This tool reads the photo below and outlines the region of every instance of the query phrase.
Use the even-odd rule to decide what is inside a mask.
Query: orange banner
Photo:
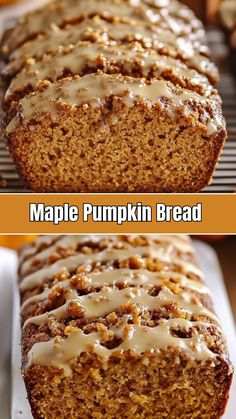
[[[211,195],[199,194],[185,195],[181,194],[177,195],[167,194],[163,195],[155,194],[150,195],[126,194],[77,194],[73,195],[69,194],[58,195],[32,194],[17,195],[9,194],[0,194],[0,234],[59,234],[63,233],[72,234],[114,234],[135,233],[139,234],[160,233],[220,234],[236,234],[236,200],[234,195]]]

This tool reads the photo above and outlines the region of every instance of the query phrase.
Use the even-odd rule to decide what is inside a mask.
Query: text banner
[[[0,234],[59,234],[63,233],[72,234],[128,234],[175,233],[208,234],[236,234],[236,200],[234,195],[216,195],[194,194],[190,195],[154,194],[150,195],[126,194],[77,194],[73,195],[69,194],[58,195],[54,194],[25,194],[21,195],[4,194],[0,196]]]

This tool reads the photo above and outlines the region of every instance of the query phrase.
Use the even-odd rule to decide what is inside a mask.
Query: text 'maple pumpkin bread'
[[[22,338],[22,370],[34,419],[83,419],[87,418],[126,419],[166,418],[175,419],[216,419],[223,415],[227,403],[233,372],[225,341],[218,319],[214,313],[210,292],[204,284],[203,276],[196,263],[194,251],[190,239],[184,236],[43,236],[21,250],[19,270],[21,302]]]
[[[8,146],[19,173],[28,187],[36,191],[77,192],[195,192],[203,189],[210,182],[226,138],[225,122],[222,115],[221,100],[214,86],[218,80],[218,71],[211,61],[202,24],[187,7],[174,0],[64,0],[51,3],[19,20],[15,27],[6,33],[2,41],[2,52],[6,62],[2,75],[6,91],[4,102],[5,117],[3,123]]]

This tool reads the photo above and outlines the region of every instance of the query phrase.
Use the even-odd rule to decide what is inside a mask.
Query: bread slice
[[[178,1],[172,0],[165,0],[165,4],[157,2],[154,0],[128,0],[105,0],[101,1],[91,0],[58,0],[50,3],[42,8],[28,14],[20,19],[12,31],[7,34],[2,43],[2,52],[7,56],[14,50],[28,40],[42,33],[54,23],[63,29],[68,23],[74,23],[79,22],[88,17],[100,16],[110,21],[131,19],[136,22],[145,22],[158,27],[169,27],[178,35],[195,33],[197,39],[203,38],[202,25],[195,17],[192,11],[183,5],[180,5]],[[164,13],[159,12],[165,9]]]
[[[20,278],[23,359],[22,370],[34,418],[133,418],[219,418],[223,415],[227,402],[233,371],[228,355],[224,337],[213,309],[211,297],[196,263],[194,251],[189,239],[183,236],[134,236],[77,236],[43,237],[21,252],[19,272]]]
[[[92,43],[84,41],[72,46],[60,49],[54,55],[48,54],[43,56],[41,60],[37,61],[33,59],[14,77],[5,95],[5,102],[8,103],[17,100],[17,96],[24,96],[31,91],[36,91],[39,83],[45,80],[54,82],[67,76],[71,76],[78,75],[82,76],[91,73],[95,73],[100,70],[106,73],[129,75],[134,77],[159,78],[169,79],[179,85],[185,87],[189,86],[194,90],[199,91],[204,94],[209,94],[208,90],[213,90],[205,75],[191,69],[180,60],[161,54],[151,49],[146,50],[139,44],[126,44],[118,46],[108,42]],[[214,64],[209,61],[207,67],[206,73],[214,71]],[[207,58],[203,58],[203,63],[207,62]]]
[[[22,18],[4,39],[2,45],[5,55],[6,65],[2,72],[2,78],[5,88],[3,106],[5,114],[1,125],[10,151],[18,171],[26,186],[37,192],[197,192],[205,188],[210,182],[227,136],[219,95],[213,86],[218,81],[218,71],[210,59],[202,25],[189,9],[175,1],[134,0],[82,0],[78,2],[70,0],[54,2]]]
[[[7,130],[9,148],[21,175],[30,188],[36,191],[87,192],[194,192],[200,190],[209,183],[226,137],[218,96],[210,93],[208,99],[194,91],[179,87],[169,81],[128,77],[101,73],[65,79],[54,83],[44,82],[39,91],[21,99],[16,108],[16,115],[8,125]]]
[[[32,58],[39,60],[46,54],[54,54],[65,47],[77,45],[81,41],[88,41],[97,43],[113,41],[117,44],[128,45],[134,42],[141,44],[143,48],[156,50],[158,53],[180,59],[188,64],[190,68],[194,68],[201,72],[205,73],[210,80],[214,83],[218,80],[218,73],[216,68],[213,63],[209,61],[209,49],[204,41],[197,39],[195,33],[182,34],[181,37],[167,28],[161,28],[145,22],[137,22],[130,19],[120,19],[114,22],[110,22],[97,15],[95,17],[86,19],[81,22],[66,25],[63,29],[54,24],[44,33],[25,43],[10,54],[9,58],[9,62],[2,71],[3,77],[8,77],[13,76],[25,66],[30,66]]]

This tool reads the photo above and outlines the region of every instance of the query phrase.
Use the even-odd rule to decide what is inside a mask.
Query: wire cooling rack
[[[221,81],[218,87],[223,101],[223,109],[227,124],[228,134],[228,140],[226,144],[218,166],[214,176],[212,184],[203,191],[206,193],[236,193],[236,79],[234,79],[230,66],[229,53],[224,43],[224,36],[219,30],[209,29],[208,34],[209,42],[213,53],[213,57],[220,70],[221,76]],[[0,193],[30,192],[24,189],[24,187],[17,174],[13,163],[9,154],[4,145],[3,139],[0,138]]]
[[[221,76],[221,80],[218,87],[223,103],[223,112],[227,122],[228,140],[225,145],[224,150],[222,155],[212,183],[204,192],[211,193],[232,193],[236,192],[236,77],[234,78],[231,68],[229,57],[229,52],[224,43],[224,36],[220,31],[214,30],[209,30],[208,33],[209,42],[213,53],[213,57],[220,70]]]

